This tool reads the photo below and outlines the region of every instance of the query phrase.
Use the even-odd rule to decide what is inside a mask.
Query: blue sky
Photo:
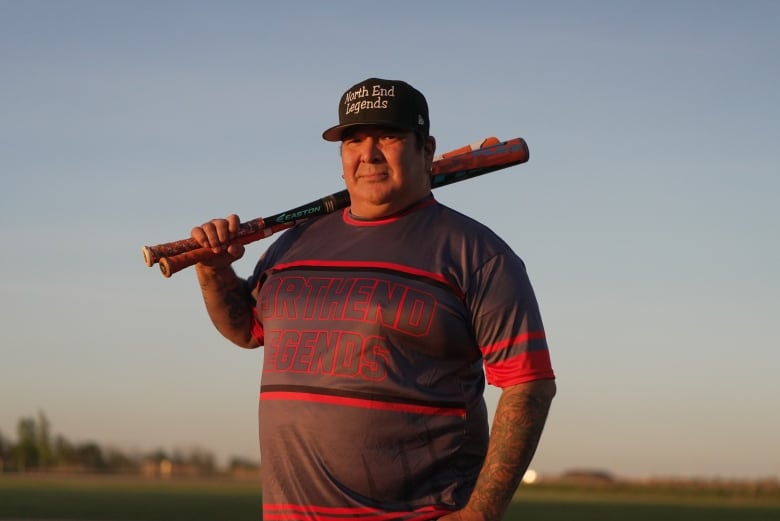
[[[187,237],[191,226],[235,211],[244,220],[285,210],[342,188],[337,147],[319,137],[336,120],[338,97],[349,86],[369,76],[405,79],[426,93],[440,152],[489,136],[526,138],[532,154],[527,164],[436,191],[437,199],[488,224],[511,244],[526,262],[542,307],[560,390],[533,467],[545,474],[576,468],[601,468],[626,476],[780,477],[780,343],[775,321],[780,309],[780,171],[776,157],[780,134],[780,4],[772,1],[703,1],[483,2],[324,2],[72,1],[0,0],[0,289],[0,432],[13,439],[18,418],[45,412],[55,431],[74,441],[93,440],[128,450],[205,448],[219,455],[258,458],[256,412],[262,353],[234,348],[211,328],[191,270],[166,279],[142,263],[141,246]],[[235,268],[246,275],[269,241],[254,244]],[[490,389],[488,399],[492,408],[499,392]]]

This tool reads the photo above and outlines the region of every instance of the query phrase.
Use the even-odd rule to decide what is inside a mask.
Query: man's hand
[[[191,235],[202,247],[211,249],[216,255],[212,258],[198,263],[195,268],[208,314],[218,331],[229,340],[242,347],[249,348],[257,347],[258,343],[252,336],[252,320],[255,301],[245,281],[237,276],[230,265],[243,256],[245,250],[243,245],[231,244],[240,228],[240,218],[234,214],[224,219],[214,219],[198,227],[192,228]]]
[[[224,219],[214,219],[202,225],[191,230],[191,237],[199,243],[202,247],[211,249],[217,256],[200,263],[205,266],[220,268],[228,266],[243,256],[245,249],[243,245],[231,243],[240,229],[240,220],[237,215],[233,214]]]
[[[470,509],[467,506],[466,508],[453,512],[444,516],[440,517],[437,521],[486,521],[484,516],[480,513]]]

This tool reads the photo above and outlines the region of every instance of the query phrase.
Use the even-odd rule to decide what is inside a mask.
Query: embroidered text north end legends
[[[385,89],[379,85],[373,85],[370,90],[364,84],[360,89],[346,93],[344,101],[346,108],[345,114],[358,114],[361,110],[372,109],[386,109],[388,106],[388,97],[395,97],[395,85]],[[361,99],[367,97],[373,97],[376,99]]]

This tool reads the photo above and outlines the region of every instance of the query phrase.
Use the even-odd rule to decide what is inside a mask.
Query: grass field
[[[91,476],[87,477],[0,475],[0,519],[69,519],[87,521],[218,521],[260,520],[260,495],[258,482],[223,479],[178,479],[170,480],[109,476]],[[627,521],[767,521],[780,520],[780,494],[776,491],[762,492],[716,488],[644,487],[634,486],[568,486],[540,484],[522,487],[505,519],[509,521],[536,519],[548,521]]]

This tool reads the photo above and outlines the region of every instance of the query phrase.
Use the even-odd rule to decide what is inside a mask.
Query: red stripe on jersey
[[[263,520],[286,520],[301,521],[306,520],[339,521],[385,521],[402,519],[406,521],[425,521],[438,518],[452,511],[436,507],[427,507],[412,511],[405,512],[401,511],[388,512],[366,507],[349,508],[345,507],[335,507],[309,506],[289,504],[263,504]]]
[[[264,330],[263,326],[258,317],[257,309],[256,306],[253,310],[251,334],[254,339],[261,345],[264,345]]]
[[[463,292],[457,287],[452,284],[444,275],[394,263],[371,261],[373,262],[361,261],[329,261],[313,259],[307,260],[277,264],[271,269],[275,272],[293,268],[344,268],[352,270],[367,269],[378,269],[396,272],[417,277],[429,279],[446,286],[452,290],[459,298],[463,299]]]
[[[363,220],[353,217],[350,213],[350,208],[345,208],[342,212],[342,217],[345,222],[351,225],[361,227],[371,227],[384,225],[396,221],[400,218],[421,208],[438,204],[432,194],[425,199],[411,207],[398,213],[385,218],[373,220]]]
[[[524,343],[531,340],[546,339],[545,331],[533,331],[521,334],[509,339],[503,340],[492,345],[486,346],[481,349],[484,356],[507,348],[514,345]]]
[[[380,410],[429,415],[465,417],[465,408],[445,408],[434,406],[398,403],[390,403],[366,399],[301,392],[281,391],[261,391],[260,400],[277,400],[302,401]]]
[[[500,388],[541,379],[551,379],[555,378],[549,355],[549,351],[545,349],[521,353],[500,362],[486,365],[485,370],[488,383]]]

